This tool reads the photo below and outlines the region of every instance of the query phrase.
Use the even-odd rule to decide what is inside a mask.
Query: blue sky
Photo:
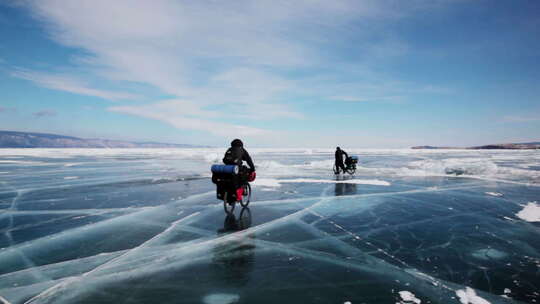
[[[321,1],[102,1],[3,1],[0,6],[0,129],[56,133],[84,137],[171,142],[223,146],[237,136],[253,147],[342,147],[396,148],[414,145],[469,145],[540,140],[540,1],[435,0],[431,1]]]

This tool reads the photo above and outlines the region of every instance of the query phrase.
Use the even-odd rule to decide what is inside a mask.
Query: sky
[[[0,2],[0,130],[30,131],[83,137],[225,146],[234,138],[242,138],[247,147],[299,147],[402,148],[417,145],[440,145],[465,146],[495,143],[540,141],[540,1],[466,0],[350,0],[166,1],[6,0]]]

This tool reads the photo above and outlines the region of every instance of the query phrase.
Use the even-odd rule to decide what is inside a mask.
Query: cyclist
[[[223,163],[227,165],[238,165],[240,168],[240,173],[239,175],[242,180],[237,180],[235,183],[236,189],[237,199],[242,200],[243,190],[241,186],[242,182],[248,179],[248,175],[254,176],[255,172],[255,166],[247,150],[245,150],[243,146],[243,142],[239,139],[234,139],[231,143],[231,147],[226,151],[223,159]],[[243,161],[246,161],[250,169],[243,165]]]
[[[337,147],[335,153],[335,166],[337,171],[336,174],[339,174],[341,168],[342,173],[343,172],[345,172],[344,160],[343,156],[345,155],[345,159],[349,158],[348,157],[348,154],[343,150],[339,148],[341,147]]]

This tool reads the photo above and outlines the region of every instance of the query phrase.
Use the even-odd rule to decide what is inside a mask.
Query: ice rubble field
[[[536,151],[376,150],[347,151],[360,157],[359,168],[355,177],[335,178],[332,173],[333,150],[249,150],[259,170],[250,208],[236,208],[234,216],[226,217],[221,204],[215,199],[215,187],[210,181],[209,166],[220,159],[225,149],[62,149],[2,149],[0,155],[0,302],[15,303],[404,303],[539,303],[540,296],[540,153]]]

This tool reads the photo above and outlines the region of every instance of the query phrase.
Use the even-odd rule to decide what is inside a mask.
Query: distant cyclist
[[[345,172],[344,157],[343,157],[345,154],[345,159],[349,158],[348,157],[348,154],[343,150],[339,148],[341,147],[337,147],[335,153],[335,167],[337,171],[336,174],[340,174],[339,173],[341,169],[341,172]]]

